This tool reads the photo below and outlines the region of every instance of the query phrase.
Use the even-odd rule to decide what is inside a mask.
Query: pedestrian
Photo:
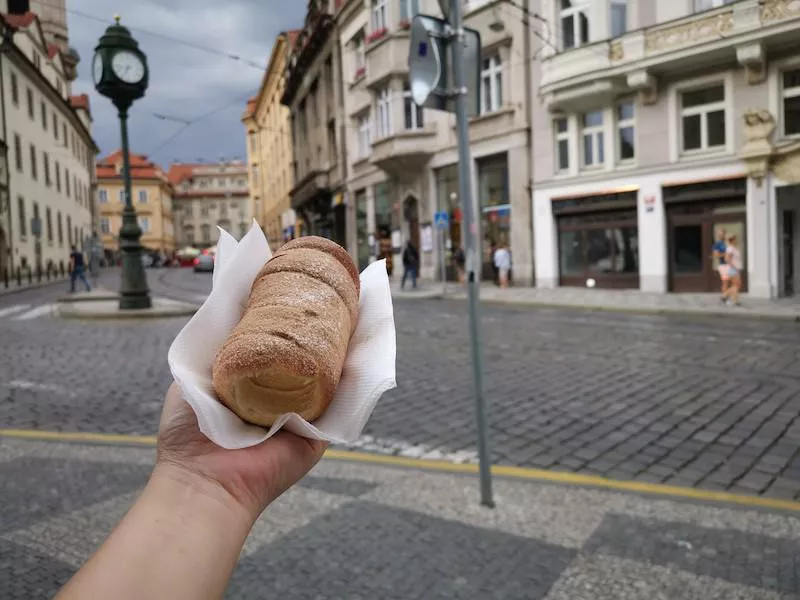
[[[734,234],[728,235],[725,257],[730,284],[725,292],[725,297],[731,301],[734,306],[740,306],[739,295],[742,285],[741,276],[741,272],[743,268],[741,253],[737,246],[737,238]]]
[[[419,252],[411,240],[409,240],[403,253],[402,258],[404,270],[401,285],[401,289],[404,289],[407,277],[410,275],[412,282],[412,288],[416,290],[417,286],[418,269],[420,261]]]
[[[463,248],[459,246],[454,255],[453,260],[454,262],[458,280],[460,284],[465,284],[465,271],[466,257]]]
[[[712,247],[712,257],[714,268],[718,273],[720,278],[721,292],[721,300],[723,304],[727,303],[727,291],[730,281],[728,266],[726,262],[726,229],[720,228],[717,232],[717,238]]]
[[[489,256],[489,261],[491,262],[491,266],[493,275],[493,282],[496,286],[500,286],[499,277],[499,272],[498,268],[494,259],[496,253],[499,247],[493,240],[490,245]]]
[[[70,293],[74,293],[76,279],[79,279],[85,286],[87,292],[91,291],[90,285],[85,276],[85,263],[83,254],[77,250],[76,246],[72,244],[70,258]]]
[[[393,273],[393,248],[391,239],[391,235],[388,229],[382,229],[379,234],[378,251],[378,259],[384,259],[386,262],[386,267],[388,276],[391,280]]]
[[[90,598],[168,600],[208,600],[222,598],[249,532],[264,509],[305,475],[322,457],[327,444],[282,431],[257,446],[238,450],[228,450],[215,445],[200,430],[193,412],[174,383],[167,394],[159,428],[155,466],[142,494],[100,548],[55,597],[59,600],[76,600]]]
[[[501,242],[494,253],[493,260],[494,266],[497,270],[499,285],[502,288],[507,288],[508,286],[509,275],[511,266],[511,255],[509,250],[504,242]]]

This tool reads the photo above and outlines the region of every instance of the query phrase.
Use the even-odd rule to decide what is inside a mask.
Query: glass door
[[[672,291],[679,292],[696,292],[705,291],[709,267],[706,257],[707,253],[704,226],[700,223],[674,223],[671,228],[670,234],[670,262],[672,281]]]

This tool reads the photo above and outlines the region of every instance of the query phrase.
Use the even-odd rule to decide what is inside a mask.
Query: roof
[[[257,102],[257,97],[250,97],[247,101],[245,112],[242,118],[246,118],[254,114]]]
[[[159,179],[168,184],[168,179],[162,168],[148,159],[146,155],[131,153],[130,157],[131,175],[133,179]],[[117,179],[121,178],[121,170],[123,159],[121,150],[117,150],[108,156],[98,161],[96,169],[98,180],[107,179]]]
[[[294,30],[290,30],[285,32],[287,37],[289,41],[289,47],[294,48],[301,33],[302,33],[302,29],[296,29]]]
[[[167,176],[171,184],[177,185],[192,178],[194,170],[199,164],[185,163],[172,163],[170,166]]]
[[[85,110],[90,113],[90,103],[88,94],[82,94],[78,95],[73,95],[69,97],[70,105],[75,109],[81,109]]]

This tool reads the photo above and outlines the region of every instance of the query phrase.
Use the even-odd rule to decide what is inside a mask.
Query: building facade
[[[7,178],[5,202],[0,203],[0,269],[57,268],[68,264],[72,244],[85,249],[93,231],[93,193],[95,177],[94,159],[97,149],[91,135],[91,119],[89,101],[87,95],[71,96],[70,77],[61,48],[48,40],[35,13],[30,12],[23,15],[3,14],[2,20],[9,33],[9,40],[0,56],[0,78],[3,114],[3,142],[6,148]]]
[[[422,277],[437,278],[442,253],[449,277],[454,277],[452,257],[462,244],[461,215],[458,182],[458,158],[455,120],[452,114],[418,107],[411,98],[408,66],[410,22],[417,13],[440,15],[437,0],[342,1],[338,14],[343,70],[348,166],[347,197],[355,216],[356,254],[362,267],[389,246],[396,255],[409,239],[421,250]],[[484,277],[491,277],[492,250],[499,244],[509,244],[513,257],[513,279],[519,284],[530,285],[533,279],[531,204],[530,124],[533,86],[530,62],[523,59],[531,54],[531,30],[522,10],[506,1],[467,1],[464,6],[465,26],[479,30],[482,38],[482,54],[474,75],[480,69],[481,91],[475,96],[469,124],[474,194],[471,200],[477,216]],[[439,210],[449,214],[449,227],[441,235],[433,230],[433,216]]]
[[[355,239],[352,226],[354,215],[345,200],[347,170],[343,115],[343,96],[341,58],[336,13],[341,2],[337,0],[309,0],[304,26],[291,52],[285,74],[285,87],[281,102],[291,110],[291,122],[293,165],[293,186],[291,192],[291,208],[295,210],[300,221],[298,234],[312,234],[330,238],[353,252]]]
[[[216,245],[219,237],[218,226],[240,240],[250,228],[254,218],[254,207],[248,187],[248,171],[246,163],[238,162],[207,164],[172,164],[167,177],[173,190],[173,204],[176,217],[176,234],[178,247],[208,248]]]
[[[132,201],[137,214],[138,223],[142,231],[141,245],[149,251],[170,254],[176,249],[176,244],[173,217],[172,187],[163,169],[143,155],[131,154]],[[98,223],[99,233],[107,258],[113,261],[119,250],[119,233],[122,226],[122,215],[125,204],[125,196],[122,153],[118,150],[97,163],[97,187]]]
[[[285,88],[288,61],[292,48],[295,46],[300,30],[281,32],[275,41],[269,63],[257,96],[249,101],[243,118],[247,139],[247,163],[249,171],[249,187],[255,217],[264,230],[274,251],[285,241],[296,236],[297,217],[291,203],[291,193],[293,186],[293,160],[290,110],[281,103]]]
[[[533,111],[534,175],[533,213],[537,286],[545,287],[583,285],[591,278],[601,287],[622,287],[654,292],[712,292],[720,288],[711,258],[711,245],[719,230],[736,235],[744,260],[744,287],[751,295],[766,298],[789,295],[800,289],[800,75],[800,4],[789,0],[696,0],[656,1],[586,0],[567,3],[543,0],[539,11],[545,21],[559,25],[544,30],[539,91],[543,109]]]

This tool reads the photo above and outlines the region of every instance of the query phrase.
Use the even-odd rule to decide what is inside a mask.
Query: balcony
[[[400,132],[377,140],[373,142],[370,163],[381,169],[391,176],[401,181],[412,178],[417,177],[427,164],[435,151],[436,130],[432,125],[424,128]]]
[[[410,39],[409,32],[403,28],[393,32],[386,30],[377,37],[373,37],[378,32],[374,32],[369,39],[365,52],[366,60],[367,87],[374,87],[384,82],[392,76],[408,74],[408,60]]]
[[[766,77],[766,57],[770,48],[780,48],[795,43],[800,15],[800,2],[796,0],[743,0],[714,10],[630,32],[622,36],[552,55],[542,63],[541,91],[549,110],[579,111],[594,107],[624,93],[639,92],[645,104],[652,104],[658,100],[658,79],[708,68],[731,68],[737,65],[744,66],[749,83],[758,83]]]
[[[328,170],[314,169],[304,176],[291,191],[291,207],[296,210],[301,208],[310,201],[320,196],[326,196],[330,194],[330,179]]]

